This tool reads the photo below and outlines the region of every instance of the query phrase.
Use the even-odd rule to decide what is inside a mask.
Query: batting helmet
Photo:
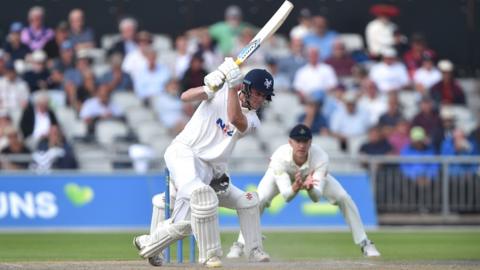
[[[244,90],[247,96],[250,96],[251,90],[252,88],[262,93],[266,96],[266,101],[271,101],[273,95],[274,97],[274,81],[272,76],[269,72],[264,69],[253,69],[246,74],[244,78],[243,82],[245,86]]]

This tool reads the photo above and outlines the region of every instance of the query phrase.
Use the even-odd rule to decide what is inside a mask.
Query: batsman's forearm
[[[187,102],[197,101],[206,100],[208,97],[203,88],[203,86],[199,87],[191,88],[183,93],[182,92],[181,99],[182,101]]]
[[[238,94],[236,90],[237,89],[229,89],[228,92],[227,108],[227,112],[230,123],[232,123],[236,128],[242,132],[244,132],[247,128],[248,123],[246,118],[243,114],[241,110],[239,98]]]

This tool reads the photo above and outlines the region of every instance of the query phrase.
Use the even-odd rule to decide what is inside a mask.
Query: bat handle
[[[235,61],[235,63],[239,66],[244,62],[240,59],[238,57]]]

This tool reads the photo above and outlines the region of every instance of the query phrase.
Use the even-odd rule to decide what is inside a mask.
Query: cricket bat
[[[274,34],[283,23],[293,9],[293,5],[290,1],[286,0],[275,13],[270,19],[262,28],[248,45],[244,47],[241,51],[237,56],[235,63],[240,66],[243,62],[247,59],[259,48],[262,43]]]

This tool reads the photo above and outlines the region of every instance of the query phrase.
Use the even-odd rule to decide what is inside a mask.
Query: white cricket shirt
[[[291,186],[295,179],[295,175],[298,170],[301,172],[302,179],[304,182],[306,178],[313,170],[314,172],[313,177],[321,183],[318,184],[322,185],[328,172],[328,168],[329,158],[327,153],[318,145],[312,144],[309,151],[307,161],[299,167],[293,160],[293,149],[288,143],[279,147],[273,154],[270,161],[269,167],[273,172],[275,176],[275,180],[281,194],[287,201],[293,198],[295,195],[292,190]]]
[[[247,117],[248,126],[244,133],[240,132],[234,125],[229,122],[227,111],[228,88],[226,83],[210,100],[206,100],[201,103],[190,120],[180,134],[174,139],[173,143],[181,143],[190,147],[198,158],[209,163],[217,168],[226,169],[228,161],[237,141],[260,126],[260,121],[255,111],[242,108],[242,112]]]

